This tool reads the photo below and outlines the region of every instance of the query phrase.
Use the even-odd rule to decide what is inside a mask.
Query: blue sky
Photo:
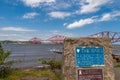
[[[120,0],[0,0],[0,40],[28,40],[32,38],[33,37],[37,37],[43,39],[47,39],[55,35],[64,35],[70,37],[81,37],[104,31],[120,32],[120,5],[119,7]]]

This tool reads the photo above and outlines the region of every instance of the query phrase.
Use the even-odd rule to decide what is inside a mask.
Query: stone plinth
[[[94,67],[89,67],[89,69],[102,69],[103,71],[103,80],[115,80],[114,78],[115,74],[114,76],[113,63],[113,59],[111,55],[112,53],[112,46],[111,41],[107,38],[82,38],[78,39],[70,38],[66,38],[64,42],[63,56],[63,60],[62,73],[63,77],[62,75],[63,79],[61,80],[78,80],[78,71],[79,67],[76,67],[75,62],[75,47],[78,46],[97,46],[95,47],[99,46],[103,46],[104,48],[105,64],[104,66]]]

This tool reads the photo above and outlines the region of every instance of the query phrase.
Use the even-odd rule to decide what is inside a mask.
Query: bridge
[[[46,40],[49,41],[50,41],[55,44],[59,44],[64,42],[64,40],[66,37],[61,35],[57,35],[53,37],[52,37]]]
[[[31,43],[35,43],[35,44],[43,42],[50,42],[54,44],[62,44],[63,43],[65,38],[67,37],[65,36],[59,35],[55,35],[57,36],[54,36],[46,40],[42,40],[36,37],[33,38],[28,41]]]
[[[31,43],[32,43],[36,44],[41,43],[41,39],[40,39],[36,37],[33,38],[28,41]]]
[[[112,43],[120,42],[120,32],[116,32],[104,31],[105,32],[100,32],[95,34],[89,35],[89,37],[93,37],[104,38],[105,37],[110,38]]]
[[[110,38],[112,43],[120,42],[120,32],[112,32],[108,31],[104,31],[102,32],[101,32],[94,34],[86,36],[88,37],[93,37],[100,38],[104,38],[105,37]],[[63,43],[65,38],[67,37],[62,35],[57,35],[55,36],[54,36],[46,40],[42,40],[36,37],[33,38],[29,40],[30,42],[35,43],[41,43],[43,41],[50,41],[51,43],[58,44]]]

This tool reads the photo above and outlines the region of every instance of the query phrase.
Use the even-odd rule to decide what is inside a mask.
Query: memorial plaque
[[[111,53],[112,55],[112,47],[111,40],[108,38],[95,38],[85,37],[83,38],[66,38],[64,41],[64,46],[62,56],[62,79],[60,80],[115,80],[115,76],[113,63],[113,59]]]
[[[79,67],[84,67],[97,66],[103,66],[104,64],[104,48],[102,46],[98,47],[92,46],[85,47],[81,46],[77,46],[79,47],[76,47],[76,66]]]
[[[103,80],[103,74],[102,69],[79,69],[78,72],[78,80]]]

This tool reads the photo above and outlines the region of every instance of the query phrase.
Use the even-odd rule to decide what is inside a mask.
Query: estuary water
[[[62,51],[63,47],[63,45],[61,44],[4,44],[2,45],[4,50],[5,51],[9,51],[7,50],[11,51],[11,52],[10,56],[5,60],[8,61],[14,61],[14,64],[11,66],[14,68],[20,68],[29,67],[33,67],[43,65],[37,60],[42,58],[45,59],[54,59],[58,60],[62,59],[62,55],[60,54],[55,53],[51,50],[58,50]]]
[[[47,60],[48,59],[53,59],[60,60],[62,59],[62,55],[60,54],[55,53],[51,50],[58,50],[62,51],[63,47],[63,44],[4,44],[2,45],[4,50],[5,51],[9,51],[7,50],[11,51],[11,52],[10,56],[5,60],[8,61],[14,61],[14,64],[11,66],[14,68],[18,68],[33,67],[39,66],[43,65],[37,60],[42,58]],[[113,45],[113,53],[111,54],[120,55],[120,45]]]

